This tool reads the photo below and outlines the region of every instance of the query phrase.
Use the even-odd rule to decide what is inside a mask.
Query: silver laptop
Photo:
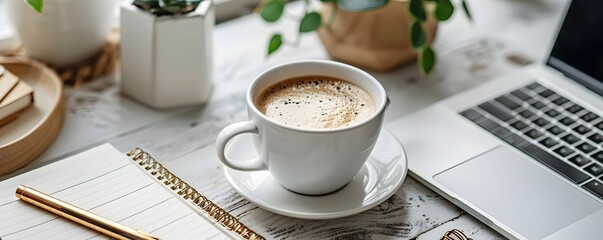
[[[411,174],[416,178],[497,231],[510,238],[527,239],[603,239],[603,162],[603,56],[603,32],[600,27],[603,23],[603,1],[572,1],[546,65],[536,66],[521,72],[502,77],[470,90],[442,101],[423,110],[389,124],[388,128],[399,138],[407,152]]]

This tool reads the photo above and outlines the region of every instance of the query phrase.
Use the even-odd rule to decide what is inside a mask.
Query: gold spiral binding
[[[130,157],[152,175],[156,177],[157,179],[186,200],[199,208],[203,211],[210,217],[222,225],[229,230],[234,232],[244,239],[253,240],[265,240],[265,238],[250,229],[233,216],[212,202],[206,197],[202,195],[195,189],[172,173],[164,167],[149,154],[139,148],[135,148],[127,154]]]
[[[467,237],[461,230],[456,229],[452,229],[452,230],[446,232],[444,236],[440,239],[443,240],[472,240],[472,239]]]

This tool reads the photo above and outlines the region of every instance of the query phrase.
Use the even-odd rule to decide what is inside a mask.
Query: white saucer
[[[297,194],[286,189],[276,182],[267,171],[259,171],[251,172],[239,171],[224,167],[224,171],[227,179],[233,188],[244,197],[255,204],[269,211],[291,217],[307,219],[327,219],[343,217],[359,213],[374,207],[390,197],[399,189],[407,173],[407,160],[403,148],[394,136],[390,132],[383,130],[380,135],[375,147],[368,160],[351,182],[336,192],[321,196],[309,196]],[[233,159],[238,160],[250,159],[257,155],[251,138],[247,133],[232,140],[227,149],[227,155]]]

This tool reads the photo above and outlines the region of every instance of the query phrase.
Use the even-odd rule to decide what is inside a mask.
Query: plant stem
[[[332,4],[332,7],[331,12],[329,16],[329,18],[326,24],[326,26],[330,26],[334,21],[339,8],[337,4]]]

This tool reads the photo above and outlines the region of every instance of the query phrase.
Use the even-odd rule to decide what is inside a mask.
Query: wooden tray
[[[63,88],[63,84],[59,77],[52,70],[40,63],[29,60],[14,58],[0,57],[0,63],[8,70],[33,87],[34,91],[34,104],[23,111],[17,119],[0,127],[0,176],[9,173],[25,165],[33,160],[46,150],[56,137],[60,130],[64,119]]]

